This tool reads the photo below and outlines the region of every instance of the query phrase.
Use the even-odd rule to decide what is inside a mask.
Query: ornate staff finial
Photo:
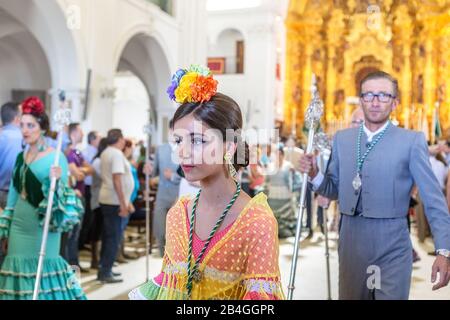
[[[321,131],[317,133],[314,138],[314,148],[320,152],[322,153],[331,151],[331,143],[329,138],[325,132]]]
[[[60,108],[55,112],[54,119],[58,132],[60,130],[71,123],[71,111],[70,109],[66,107],[65,103],[66,99],[65,91],[60,90],[62,91],[59,91],[59,97],[61,104],[61,108]]]
[[[313,73],[312,81],[311,90],[312,99],[307,109],[305,120],[307,127],[310,128],[320,121],[320,119],[323,114],[324,105],[322,100],[320,98],[318,91],[316,79],[316,77]]]

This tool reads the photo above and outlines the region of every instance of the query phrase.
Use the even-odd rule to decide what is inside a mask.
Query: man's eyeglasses
[[[368,92],[366,93],[362,93],[360,96],[364,102],[371,102],[377,97],[379,102],[386,103],[392,101],[390,100],[395,98],[395,96],[388,93],[381,92],[379,93]]]

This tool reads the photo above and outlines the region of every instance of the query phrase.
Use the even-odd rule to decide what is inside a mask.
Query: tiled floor
[[[322,300],[327,299],[326,270],[324,238],[320,233],[316,233],[312,239],[301,242],[296,277],[296,288],[294,292],[294,299],[307,299]],[[89,299],[99,300],[112,299],[118,300],[127,299],[127,292],[145,282],[145,268],[146,260],[144,256],[137,260],[132,260],[127,263],[118,265],[114,270],[123,273],[124,282],[118,284],[102,285],[97,282],[95,272],[82,276],[82,283]],[[431,241],[420,245],[413,236],[413,243],[421,258],[414,266],[411,289],[410,299],[450,299],[450,286],[435,292],[431,290],[432,284],[430,283],[431,267],[435,258],[426,254],[432,250]],[[290,238],[280,243],[280,266],[283,285],[286,295],[289,279],[294,238]],[[330,233],[330,254],[331,288],[332,299],[337,299],[337,283],[338,267],[336,234]],[[149,260],[149,276],[154,276],[160,271],[162,259],[152,255]],[[87,266],[87,263],[83,262],[83,266]]]

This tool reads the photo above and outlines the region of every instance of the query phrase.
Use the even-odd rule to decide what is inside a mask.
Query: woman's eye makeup
[[[191,138],[191,143],[194,145],[200,145],[206,142],[204,138],[202,137],[204,136],[196,136]]]
[[[37,126],[35,124],[31,123],[27,123],[25,124],[21,124],[21,128],[33,129]]]
[[[188,139],[187,141],[190,141],[191,145],[197,146],[195,145],[201,145],[209,141],[202,135],[192,135],[186,139]],[[176,136],[170,141],[174,144],[178,146],[178,145],[182,144],[184,140],[182,137]]]
[[[174,144],[178,145],[182,142],[182,138],[180,137],[176,137],[172,139],[171,138],[171,142]]]

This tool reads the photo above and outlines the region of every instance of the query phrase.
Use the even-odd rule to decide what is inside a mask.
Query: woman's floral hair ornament
[[[42,101],[37,97],[32,96],[28,98],[22,102],[22,113],[25,114],[30,114],[35,116],[39,116],[45,113],[45,107]]]
[[[218,81],[214,80],[210,69],[206,67],[198,65],[192,65],[187,69],[179,69],[172,77],[171,85],[166,92],[169,94],[170,99],[180,104],[189,103],[201,103],[209,101],[217,92]]]

